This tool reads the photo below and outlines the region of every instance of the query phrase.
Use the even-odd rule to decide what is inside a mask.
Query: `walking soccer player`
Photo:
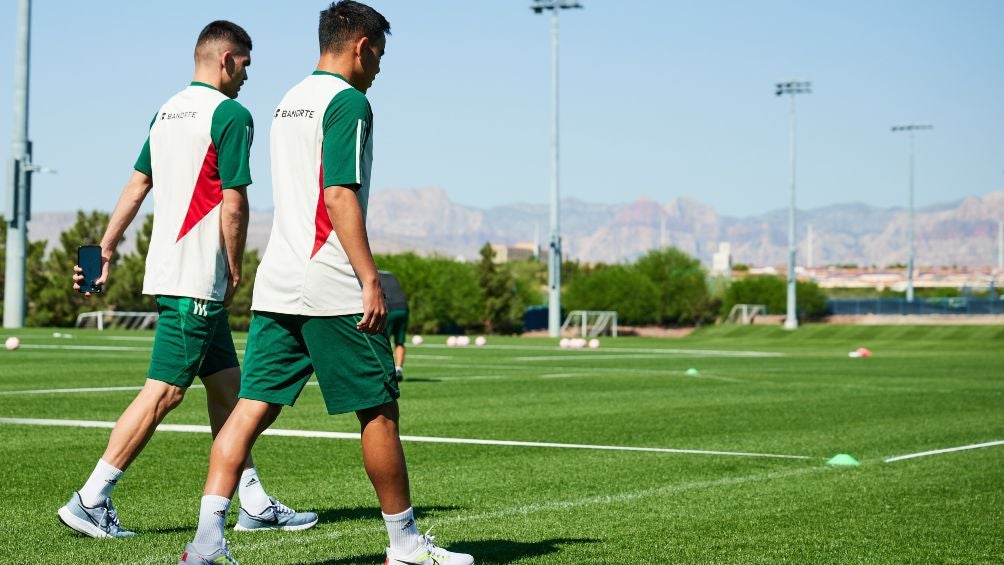
[[[250,113],[234,99],[247,77],[252,42],[245,29],[229,21],[214,21],[204,28],[196,41],[194,82],[164,103],[153,119],[148,138],[109,221],[101,243],[103,264],[98,284],[107,283],[109,263],[123,235],[150,191],[154,194],[154,225],[147,256],[143,293],[156,296],[159,318],[146,384],[117,421],[104,452],[88,480],[57,513],[61,522],[76,531],[95,538],[120,538],[135,535],[121,526],[110,495],[125,471],[143,449],[164,417],[180,404],[197,374],[205,385],[211,430],[215,436],[238,400],[240,370],[225,308],[240,282],[248,214],[246,188],[251,182],[248,157],[254,129]],[[306,529],[317,523],[316,513],[294,511],[265,493],[249,454],[241,462],[239,530]],[[79,268],[75,267],[74,289],[83,279]]]
[[[372,154],[372,111],[365,95],[379,71],[390,26],[385,18],[371,7],[349,0],[342,0],[321,12],[319,30],[320,56],[315,72],[288,91],[274,112],[270,138],[275,215],[270,239],[257,273],[252,306],[253,315],[246,351],[239,402],[214,442],[195,540],[186,545],[179,564],[236,563],[223,536],[224,519],[242,462],[260,433],[274,421],[284,405],[293,405],[310,376],[315,373],[329,414],[355,412],[360,424],[364,466],[377,495],[389,538],[387,565],[471,565],[471,555],[450,552],[434,544],[433,536],[418,534],[411,504],[407,469],[398,431],[398,390],[390,346],[385,332],[386,308],[365,227]]]

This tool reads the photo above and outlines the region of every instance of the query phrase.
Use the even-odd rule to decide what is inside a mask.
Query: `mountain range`
[[[712,206],[691,198],[681,197],[662,203],[644,199],[622,204],[600,204],[571,199],[562,200],[561,231],[565,258],[587,262],[629,262],[653,248],[673,245],[709,265],[720,243],[730,243],[734,262],[757,266],[786,264],[787,256],[788,210],[782,209],[742,218],[719,215]],[[549,207],[545,204],[514,204],[482,209],[453,203],[444,190],[437,188],[387,189],[372,192],[368,210],[368,228],[374,252],[416,252],[474,259],[485,242],[496,244],[537,243],[547,249],[549,228]],[[903,208],[880,208],[858,202],[797,211],[798,265],[850,264],[881,267],[907,262],[908,212]],[[954,266],[974,268],[997,265],[999,220],[1004,220],[1004,190],[915,210],[915,254],[917,266]],[[29,239],[57,241],[59,233],[73,224],[75,213],[36,213],[29,224]],[[264,250],[271,226],[271,211],[252,211],[249,224],[248,247]],[[128,233],[122,251],[130,249]],[[813,247],[809,253],[809,230]]]

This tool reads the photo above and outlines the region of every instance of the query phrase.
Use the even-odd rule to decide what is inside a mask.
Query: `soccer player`
[[[395,363],[395,379],[399,382],[404,379],[403,368],[406,352],[406,331],[408,323],[408,305],[407,298],[397,279],[392,273],[385,271],[379,271],[381,285],[386,299],[387,315],[387,324],[386,331],[393,345],[393,355]]]
[[[99,285],[108,281],[108,265],[125,231],[149,193],[154,192],[154,224],[146,262],[143,293],[156,296],[159,318],[147,379],[144,386],[117,421],[104,452],[88,480],[57,513],[62,522],[74,530],[94,538],[117,538],[135,535],[121,526],[110,494],[128,467],[142,450],[165,415],[180,404],[197,374],[205,385],[211,427],[215,436],[236,403],[240,380],[240,371],[225,309],[240,281],[248,215],[246,188],[251,182],[248,160],[254,129],[250,113],[234,99],[247,77],[246,67],[250,66],[251,39],[242,27],[227,21],[214,21],[204,28],[196,41],[194,82],[164,103],[153,119],[148,138],[112,214],[101,243],[103,264]],[[237,528],[241,530],[282,529],[306,529],[317,523],[317,514],[295,512],[267,495],[248,456],[237,465],[243,470],[239,493],[241,508]],[[83,279],[77,266],[74,289]]]
[[[349,0],[342,0],[321,11],[319,29],[320,57],[315,71],[288,91],[275,110],[270,135],[273,192],[275,207],[271,236],[257,273],[252,305],[254,311],[246,351],[239,402],[213,444],[197,533],[181,557],[180,564],[236,563],[223,538],[225,515],[242,463],[260,433],[273,422],[284,405],[293,405],[310,376],[315,373],[329,414],[354,412],[360,423],[364,467],[375,490],[389,536],[387,565],[468,565],[474,562],[470,555],[450,552],[435,545],[432,536],[418,534],[411,504],[407,469],[398,429],[399,414],[391,351],[385,332],[386,308],[365,227],[373,144],[373,114],[365,94],[378,74],[390,25],[384,17],[369,6]]]

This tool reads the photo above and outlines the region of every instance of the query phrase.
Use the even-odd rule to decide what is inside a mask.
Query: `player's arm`
[[[149,175],[138,170],[134,170],[132,175],[124,187],[119,199],[110,217],[109,222],[100,244],[102,252],[102,274],[95,282],[100,285],[106,283],[109,275],[109,265],[126,230],[134,219],[147,195],[153,186],[152,179]],[[79,284],[83,279],[82,272],[78,265],[74,267],[74,289],[79,289]]]
[[[337,237],[361,283],[363,296],[363,316],[357,327],[365,333],[374,334],[383,331],[386,323],[387,311],[376,265],[372,255],[361,207],[355,191],[357,187],[336,185],[324,189],[324,201],[329,218]]]
[[[221,212],[221,230],[230,275],[223,303],[229,305],[242,277],[242,265],[245,248],[249,214],[247,187],[251,182],[249,159],[254,130],[251,114],[235,100],[227,100],[219,105],[213,115],[211,137],[218,150],[218,161],[223,197]]]
[[[242,277],[242,264],[246,241],[249,213],[249,206],[246,194],[246,186],[223,189],[223,200],[221,212],[221,230],[227,257],[230,278],[224,301],[224,305],[229,305]]]

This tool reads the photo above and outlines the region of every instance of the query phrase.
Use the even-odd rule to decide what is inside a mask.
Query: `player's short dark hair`
[[[336,53],[340,52],[345,42],[365,36],[373,41],[382,35],[390,35],[390,24],[386,18],[370,6],[351,0],[342,0],[332,3],[327,9],[321,11],[318,31],[320,51]]]
[[[196,50],[203,45],[207,43],[219,41],[226,42],[234,46],[244,48],[250,52],[252,48],[252,41],[248,33],[240,26],[232,22],[224,20],[217,20],[207,24],[200,33],[196,45]]]

